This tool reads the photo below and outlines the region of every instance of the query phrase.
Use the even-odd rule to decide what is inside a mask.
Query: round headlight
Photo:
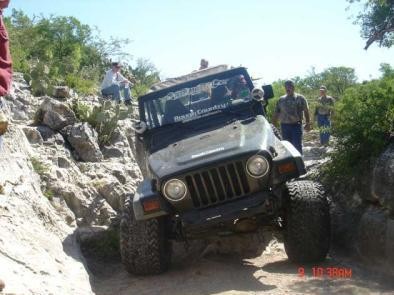
[[[185,197],[186,195],[187,189],[185,183],[177,179],[171,179],[164,184],[163,191],[165,197],[172,201],[179,201]]]
[[[269,169],[269,164],[267,160],[267,159],[262,156],[258,155],[255,155],[248,160],[246,164],[246,169],[248,173],[251,177],[258,178],[262,177],[268,173]]]

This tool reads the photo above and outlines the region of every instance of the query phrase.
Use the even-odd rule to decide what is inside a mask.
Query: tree
[[[156,68],[149,60],[145,59],[137,59],[137,65],[133,68],[129,69],[132,73],[136,81],[136,83],[133,88],[134,95],[139,96],[145,94],[149,89],[152,85],[160,81],[159,74],[158,70]]]
[[[54,16],[46,17],[42,16],[30,18],[21,11],[13,10],[11,16],[5,19],[9,32],[11,41],[11,49],[15,71],[23,72],[31,83],[33,94],[40,95],[51,92],[51,87],[57,85],[67,85],[82,93],[96,93],[97,85],[112,58],[127,60],[131,55],[123,51],[124,46],[128,44],[128,40],[112,38],[108,41],[101,39],[96,29],[82,23],[74,17]]]
[[[325,85],[330,91],[332,95],[338,97],[342,96],[346,89],[356,84],[357,78],[355,74],[355,69],[347,67],[340,66],[342,67],[331,67],[325,70],[321,74],[321,83]]]
[[[380,69],[379,69],[382,74],[382,78],[385,78],[394,79],[394,69],[390,64],[386,63],[381,63],[380,65]]]
[[[376,42],[382,47],[391,47],[394,43],[394,0],[366,0],[363,11],[359,12],[354,23],[361,24],[361,37],[366,39],[366,44],[364,49],[368,49],[370,45]],[[352,3],[356,2],[360,2],[360,0],[348,0],[348,2]]]

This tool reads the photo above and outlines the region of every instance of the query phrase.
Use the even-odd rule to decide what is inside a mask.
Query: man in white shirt
[[[121,65],[119,62],[113,62],[111,69],[107,71],[101,85],[101,91],[103,96],[111,96],[119,103],[121,99],[121,92],[123,92],[124,98],[124,104],[131,104],[130,86],[130,81],[128,80],[120,73]]]

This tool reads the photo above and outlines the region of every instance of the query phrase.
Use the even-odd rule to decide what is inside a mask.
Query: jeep
[[[135,126],[136,135],[135,142],[137,160],[144,177],[133,197],[126,200],[121,220],[120,231],[121,258],[128,272],[141,275],[161,273],[169,268],[171,260],[171,240],[183,241],[230,233],[240,233],[266,225],[278,224],[284,232],[285,251],[291,261],[299,263],[316,262],[325,259],[329,249],[330,235],[330,222],[328,202],[320,185],[312,181],[299,179],[306,171],[302,156],[289,142],[281,140],[280,135],[267,120],[266,109],[269,98],[273,97],[272,87],[268,85],[256,89],[245,67],[227,69],[219,67],[200,71],[156,85],[155,90],[138,98],[139,120]]]

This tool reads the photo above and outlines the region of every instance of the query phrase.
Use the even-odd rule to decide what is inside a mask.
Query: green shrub
[[[118,125],[118,121],[125,119],[132,113],[132,106],[124,107],[114,102],[110,101],[105,101],[99,105],[94,105],[90,104],[76,100],[73,103],[73,109],[77,117],[80,121],[89,123],[98,133],[98,140],[100,145],[108,144],[111,139],[114,132]]]
[[[32,164],[34,171],[41,176],[42,176],[48,172],[49,170],[49,166],[44,163],[39,159],[35,157],[31,157],[30,160]]]
[[[394,79],[381,79],[352,87],[347,90],[341,100],[336,103],[334,117],[333,134],[338,139],[331,160],[326,167],[329,176],[334,177],[350,177],[359,174],[369,161],[383,151],[389,142],[389,138],[394,129]]]
[[[83,94],[92,94],[96,93],[97,89],[97,83],[93,80],[86,79],[72,74],[70,74],[66,76],[65,82],[64,84],[77,91],[78,93]]]
[[[52,190],[48,189],[46,189],[45,191],[44,189],[43,195],[50,201],[52,201],[54,196],[54,192]]]

